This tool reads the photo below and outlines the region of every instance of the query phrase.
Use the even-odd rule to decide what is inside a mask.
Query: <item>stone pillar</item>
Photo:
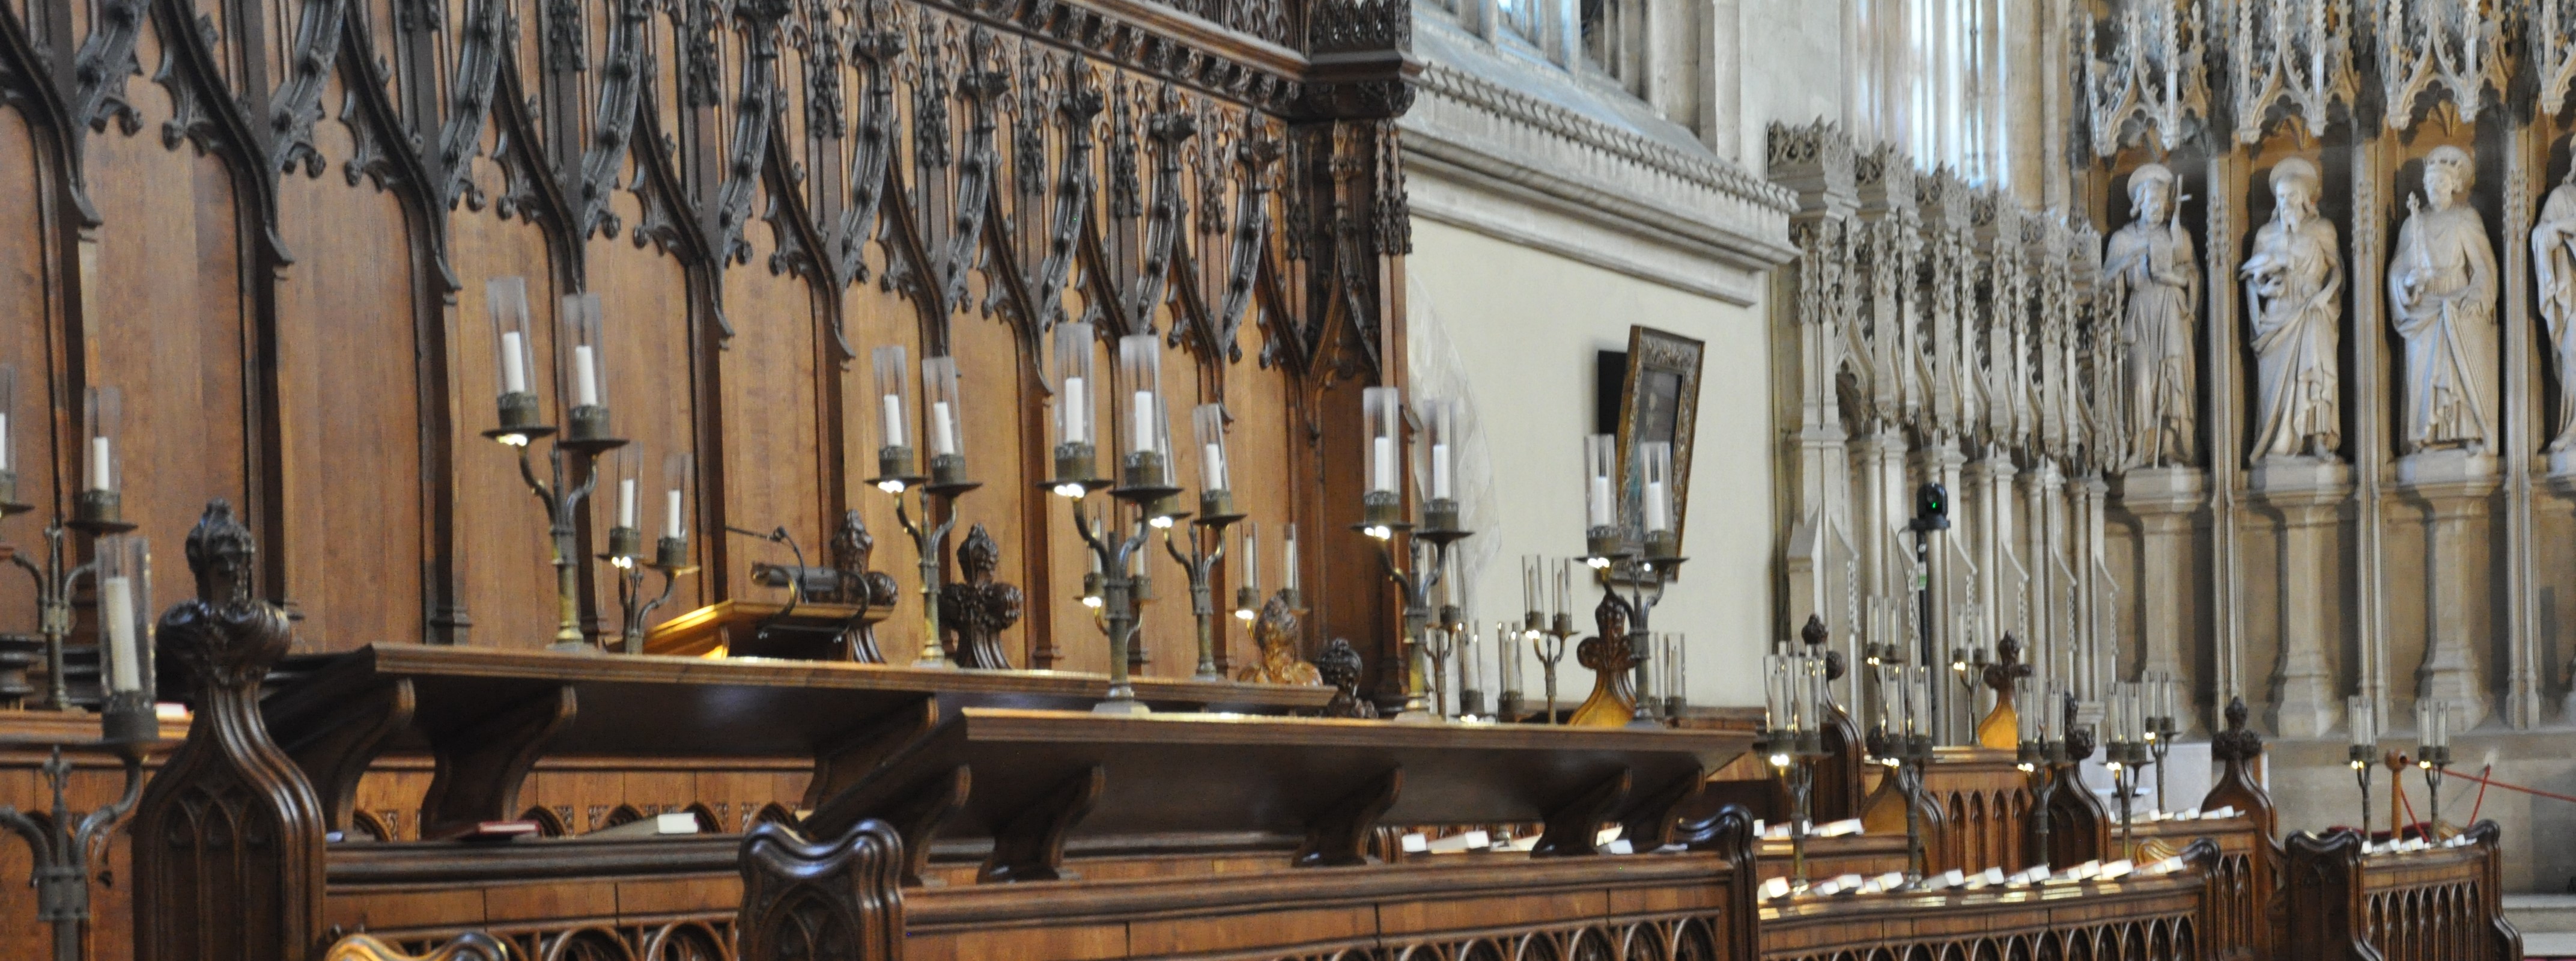
[[[2272,683],[2270,727],[2284,738],[2318,738],[2334,731],[2342,706],[2337,683],[2325,657],[2327,640],[2319,630],[2323,607],[2333,588],[2317,576],[2324,533],[2337,522],[2338,505],[2350,494],[2350,471],[2341,461],[2283,457],[2258,462],[2251,473],[2254,499],[2279,527],[2278,657]]]
[[[2063,631],[2066,581],[2057,563],[2062,555],[2058,548],[2064,541],[2063,475],[2054,459],[2040,458],[2019,480],[2028,527],[2021,559],[2031,576],[2030,620],[2033,634],[2026,638],[2032,664],[2041,678],[2066,676],[2071,640]]]
[[[2160,672],[2187,679],[2183,654],[2186,631],[2181,600],[2188,587],[2185,549],[2192,534],[2192,520],[2204,500],[2202,473],[2191,468],[2135,468],[2118,476],[2113,491],[2119,509],[2134,517],[2139,530],[2140,562],[2135,594],[2140,615],[2138,660],[2121,673]],[[2196,722],[2197,684],[2185,682],[2185,700],[2177,723],[2189,731]]]
[[[2422,512],[2425,523],[2425,652],[2417,674],[2417,696],[2443,699],[2461,706],[2455,717],[2462,730],[2475,727],[2488,716],[2490,704],[2477,661],[2476,646],[2481,639],[2469,635],[2469,608],[2474,602],[2467,574],[2472,550],[2483,551],[2485,544],[2467,544],[2467,525],[2498,487],[2497,458],[2460,449],[2440,449],[2408,455],[2397,462],[2397,487],[2407,503]]]
[[[2074,559],[2078,588],[2077,610],[2080,621],[2077,633],[2081,655],[2079,666],[2090,696],[2098,699],[2104,692],[2100,685],[2116,676],[2117,630],[2106,631],[2102,612],[2106,609],[2117,610],[2105,596],[2114,590],[2102,568],[2105,538],[2105,504],[2109,487],[2098,473],[2091,473],[2074,485]]]

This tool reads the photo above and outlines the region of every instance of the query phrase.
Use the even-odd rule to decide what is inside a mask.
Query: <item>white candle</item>
[[[1284,569],[1283,584],[1286,590],[1293,592],[1299,589],[1300,581],[1300,568],[1298,562],[1298,544],[1292,524],[1284,541],[1283,560]]]
[[[675,488],[667,491],[666,506],[667,510],[664,537],[681,538],[686,537],[683,525],[683,496],[681,490]]]
[[[888,393],[881,395],[884,425],[882,446],[891,447],[904,446],[905,438],[901,395]]]
[[[940,455],[952,455],[957,454],[952,415],[949,403],[945,401],[934,401],[931,412],[934,453]]]
[[[1433,499],[1453,499],[1452,486],[1452,466],[1450,448],[1445,442],[1432,445],[1431,475]]]
[[[1396,471],[1393,436],[1381,436],[1373,439],[1373,470],[1370,491],[1394,491]]]
[[[1222,445],[1214,443],[1203,444],[1202,460],[1203,488],[1210,491],[1230,489],[1227,480]]]
[[[619,490],[618,527],[636,528],[638,519],[637,482],[634,477],[619,479]]]
[[[1153,427],[1158,404],[1152,391],[1135,391],[1132,396],[1131,411],[1131,447],[1134,452],[1148,453],[1157,451],[1158,432]]]
[[[92,437],[92,444],[90,468],[90,489],[96,491],[111,491],[115,488],[112,482],[113,473],[111,467],[111,440],[104,436]]]
[[[1610,479],[1603,475],[1596,475],[1590,478],[1587,500],[1587,524],[1591,527],[1606,527],[1612,524],[1612,504]]]
[[[131,578],[119,576],[104,579],[101,585],[100,616],[108,638],[112,692],[121,693],[139,692],[141,685],[139,657],[136,643]]]
[[[587,345],[575,345],[574,350],[574,359],[576,383],[576,405],[581,406],[596,406],[600,404],[598,380],[594,349]]]
[[[505,393],[524,393],[528,391],[525,349],[522,333],[515,331],[507,331],[502,334],[501,348],[502,352],[502,374]]]
[[[9,418],[6,411],[0,411],[0,472],[5,472],[10,470],[11,447],[9,429]]]
[[[1063,386],[1064,397],[1060,401],[1064,405],[1064,443],[1078,443],[1088,441],[1088,416],[1090,403],[1085,379],[1081,377],[1066,377]]]
[[[1670,528],[1664,498],[1665,485],[1660,480],[1646,483],[1643,505],[1645,528],[1649,531],[1665,531]]]

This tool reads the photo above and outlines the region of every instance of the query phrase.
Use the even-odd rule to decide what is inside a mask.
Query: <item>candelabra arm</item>
[[[550,522],[556,517],[556,507],[553,492],[547,483],[538,477],[530,460],[531,445],[527,444],[517,445],[518,461],[521,476],[525,484],[538,499],[546,505]],[[551,456],[560,458],[560,451],[558,450]]]
[[[125,786],[118,800],[89,814],[81,819],[75,838],[75,845],[86,854],[93,846],[112,842],[114,829],[133,808],[138,801],[143,784],[141,752],[131,747],[121,747],[119,751],[124,771]]]

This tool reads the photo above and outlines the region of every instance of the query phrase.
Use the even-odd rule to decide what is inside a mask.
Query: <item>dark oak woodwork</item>
[[[1343,797],[1313,819],[1305,839],[1291,861],[1297,867],[1340,867],[1369,864],[1368,847],[1378,821],[1400,798],[1403,785],[1403,769],[1397,767]]]
[[[809,843],[780,825],[762,825],[745,836],[741,842],[742,902],[736,928],[741,957],[761,959],[845,959],[849,961],[898,961],[903,958],[904,916],[898,881],[905,858],[902,842],[889,826],[871,821],[825,843]]]
[[[1592,856],[1600,853],[1597,838],[1601,827],[1626,800],[1634,778],[1633,772],[1622,771],[1586,788],[1547,810],[1544,815],[1544,832],[1531,853],[1534,858]]]
[[[1106,767],[1097,763],[1027,801],[1019,811],[994,826],[992,851],[978,872],[978,883],[1063,880],[1064,843],[1069,833],[1098,803],[1106,783]]]
[[[454,727],[434,728],[426,732],[436,764],[435,775],[422,802],[421,817],[424,836],[436,836],[483,822],[509,820],[518,809],[519,788],[552,737],[570,725],[580,710],[573,687],[564,685],[544,690]]]
[[[186,551],[197,594],[168,610],[157,624],[163,664],[176,667],[193,694],[194,718],[187,738],[146,787],[133,816],[135,957],[149,961],[212,958],[280,958],[303,954],[319,942],[322,928],[324,809],[291,758],[274,743],[257,707],[261,681],[288,649],[289,629],[284,611],[249,596],[254,551],[248,531],[235,521],[228,505],[218,500],[189,536]]]
[[[409,681],[401,679],[326,699],[308,696],[271,698],[261,705],[264,721],[271,731],[293,732],[280,745],[298,764],[324,805],[326,831],[350,830],[360,781],[390,739],[407,727],[417,704]]]

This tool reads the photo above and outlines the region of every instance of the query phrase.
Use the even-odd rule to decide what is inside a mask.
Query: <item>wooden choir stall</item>
[[[1460,723],[1425,676],[1439,570],[1466,531],[1438,484],[1442,399],[1406,394],[1405,260],[1413,240],[1396,122],[1414,98],[1411,0],[25,0],[1,6],[0,273],[0,558],[36,576],[0,586],[0,633],[0,828],[0,957],[158,961],[1065,961],[1120,958],[1723,961],[1889,957],[2509,958],[2492,824],[2428,851],[2367,850],[2351,835],[2278,837],[2239,712],[2210,819],[2120,828],[2090,793],[2035,789],[2082,759],[1942,747],[1884,767],[1848,711],[1798,760],[1741,711],[1659,716],[1622,614],[1582,646],[1599,676],[1579,727],[1554,702]],[[1792,767],[1822,786],[1815,819],[1864,823],[1857,836],[1779,839]],[[1942,888],[1764,890],[1790,876],[1882,875],[1995,876]],[[1647,538],[1604,579],[1606,611],[1662,577],[1676,564]]]

